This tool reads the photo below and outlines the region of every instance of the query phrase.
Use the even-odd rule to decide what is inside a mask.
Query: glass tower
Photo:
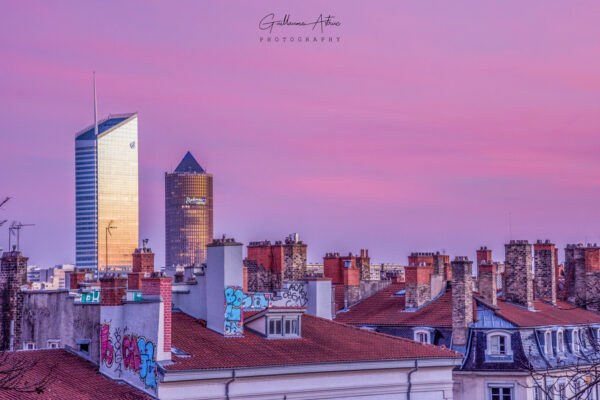
[[[206,260],[206,245],[213,241],[213,177],[204,170],[197,162],[189,151],[174,171],[165,175],[165,190],[166,266],[200,264]]]
[[[76,187],[76,267],[81,268],[92,268],[101,274],[108,271],[129,270],[132,264],[132,254],[138,245],[139,207],[138,184],[138,122],[137,114],[112,115],[98,123],[97,135],[94,124],[76,134],[75,147]]]

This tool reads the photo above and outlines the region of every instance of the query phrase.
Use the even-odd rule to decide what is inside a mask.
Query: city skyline
[[[258,21],[269,11],[309,18],[324,6],[312,1],[283,10],[276,2],[257,10],[243,3],[228,8],[213,4],[200,8],[152,6],[143,9],[127,3],[117,16],[93,5],[36,5],[38,13],[30,13],[25,4],[7,4],[3,26],[11,32],[11,41],[1,41],[0,49],[9,61],[0,65],[3,107],[0,116],[3,141],[11,144],[3,156],[3,195],[13,197],[0,213],[0,218],[37,224],[21,233],[21,248],[33,264],[48,266],[75,262],[73,132],[92,121],[89,81],[91,71],[97,71],[99,116],[137,110],[140,126],[140,238],[149,238],[158,260],[164,260],[164,172],[173,169],[181,154],[191,150],[218,179],[215,183],[215,238],[225,233],[244,243],[265,239],[274,240],[296,231],[308,246],[308,261],[320,261],[326,252],[368,249],[374,262],[404,262],[409,252],[444,250],[449,254],[471,256],[483,244],[499,255],[508,239],[551,239],[562,251],[568,242],[600,242],[600,217],[597,212],[600,162],[599,108],[600,28],[596,22],[600,5],[590,2],[576,6],[551,1],[539,6],[508,2],[497,8],[476,2],[428,7],[383,3],[376,9],[333,2],[327,6],[340,22],[341,41],[332,45],[265,45],[258,42]],[[110,29],[87,23],[96,15],[109,20]],[[202,15],[202,27],[195,27],[196,16]],[[0,247],[8,247],[5,230]],[[394,19],[380,20],[385,11]],[[218,39],[205,34],[218,31]]]

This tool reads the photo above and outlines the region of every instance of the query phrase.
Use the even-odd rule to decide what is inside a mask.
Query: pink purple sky
[[[446,250],[449,254],[474,256],[476,247],[486,245],[495,251],[495,259],[504,259],[503,245],[510,237],[509,212],[513,239],[553,239],[562,249],[565,243],[600,240],[600,1],[491,2],[479,1],[334,2],[146,2],[2,2],[0,16],[0,196],[12,196],[0,218],[37,224],[23,231],[21,247],[32,263],[45,266],[74,261],[74,133],[93,122],[91,71],[97,71],[99,115],[139,111],[140,191],[140,238],[148,237],[161,265],[164,260],[164,172],[175,167],[188,149],[215,178],[215,235],[226,234],[244,242],[267,239],[275,240],[295,231],[308,243],[309,261],[319,261],[326,251],[354,252],[369,247],[373,261],[405,263],[409,251]],[[325,30],[326,36],[340,36],[340,43],[261,43],[258,21],[269,12],[292,15],[292,20],[313,20],[321,13],[334,15],[342,26]],[[306,35],[308,27],[275,27],[272,36]],[[7,248],[7,229],[0,230],[1,247]]]

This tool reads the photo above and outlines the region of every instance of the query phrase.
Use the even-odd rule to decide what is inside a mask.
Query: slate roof
[[[0,390],[0,399],[49,399],[54,400],[75,399],[80,400],[145,399],[151,399],[151,397],[136,389],[126,384],[119,383],[105,377],[98,372],[97,367],[86,360],[70,353],[63,349],[54,349],[50,350],[20,351],[10,353],[7,357],[13,357],[18,361],[25,361],[28,368],[22,378],[35,382],[51,373],[48,385],[41,394],[33,393],[23,393]]]
[[[242,338],[227,338],[206,328],[205,321],[193,318],[183,313],[172,313],[172,344],[191,356],[179,357],[173,355],[172,364],[163,366],[167,370],[184,370],[234,368],[290,365],[379,360],[395,360],[421,358],[462,358],[462,354],[441,347],[416,342],[407,339],[390,336],[305,314],[301,318],[302,339],[267,339],[246,329]]]
[[[195,159],[189,151],[188,151],[181,161],[177,167],[174,172],[179,173],[200,173],[202,174],[206,172]]]
[[[336,322],[359,325],[383,325],[406,326],[427,326],[452,327],[452,304],[451,289],[447,291],[434,301],[412,312],[405,311],[405,295],[395,295],[406,287],[404,283],[394,283],[348,309],[350,310],[338,313],[335,318]]]

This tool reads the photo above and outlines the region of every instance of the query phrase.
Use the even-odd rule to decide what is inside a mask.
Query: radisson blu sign
[[[206,203],[206,198],[204,197],[200,198],[192,197],[186,197],[185,203],[187,204],[200,205],[205,205]]]

